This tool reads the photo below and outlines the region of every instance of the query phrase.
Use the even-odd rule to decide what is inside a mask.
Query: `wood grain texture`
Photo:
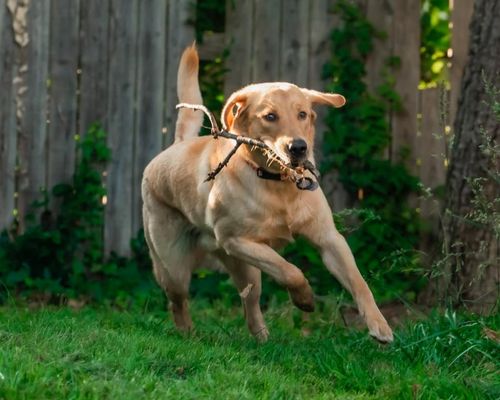
[[[13,85],[15,61],[14,39],[11,26],[12,22],[10,14],[4,4],[0,4],[0,93],[3,93],[0,97],[0,230],[4,229],[12,222],[15,205],[14,192],[15,194],[15,170],[17,141],[15,100],[14,85]]]
[[[391,159],[395,162],[402,161],[401,150],[414,148],[417,129],[418,87],[420,76],[420,2],[412,0],[399,0],[394,2],[394,23],[392,32],[394,47],[393,55],[400,58],[400,67],[394,71],[395,83],[395,90],[400,96],[403,107],[401,111],[393,113],[392,120],[392,134]],[[404,161],[410,172],[415,172],[415,157],[410,153],[409,158]]]
[[[76,120],[77,110],[77,79],[79,28],[79,0],[52,0],[50,18],[50,42],[49,65],[50,92],[48,138],[47,187],[51,188],[58,183],[66,183],[71,181],[74,172],[75,156],[75,141],[74,137],[77,132]]]
[[[183,50],[193,42],[195,37],[194,27],[190,23],[194,18],[194,8],[192,0],[177,0],[168,2],[167,45],[167,60],[165,86],[165,107],[164,124],[167,129],[163,145],[167,146],[174,142],[175,127],[177,112],[175,107],[178,102],[177,93],[177,72],[181,54]]]
[[[281,12],[282,27],[280,41],[280,67],[278,79],[281,81],[290,82],[302,87],[306,87],[308,83],[308,72],[310,24],[310,12],[311,6],[310,1],[304,0],[289,0],[282,3]]]
[[[41,190],[46,189],[46,177],[47,99],[48,64],[49,56],[49,32],[50,0],[41,0],[29,3],[27,18],[27,26],[29,41],[25,47],[20,48],[19,76],[21,78],[17,94],[18,100],[17,109],[19,134],[18,141],[19,148],[18,157],[19,163],[18,206],[20,221],[24,222],[24,218],[30,210],[33,201],[41,198]]]
[[[226,11],[225,34],[226,45],[230,50],[226,65],[228,71],[225,76],[224,87],[224,91],[226,98],[232,93],[252,81],[252,49],[253,27],[254,0],[241,0],[236,3],[234,0],[226,0]]]
[[[266,0],[255,0],[253,36],[252,67],[252,82],[266,82],[279,80],[280,57],[281,20],[281,15],[280,10],[282,2],[281,0],[270,1]]]
[[[365,12],[367,18],[377,31],[385,33],[388,36],[385,38],[373,37],[373,50],[366,60],[366,82],[368,89],[371,93],[375,93],[378,86],[382,84],[384,80],[382,72],[389,57],[394,56],[394,43],[396,39],[392,33],[395,22],[395,3],[398,0],[383,0],[379,1],[366,1]],[[406,34],[415,34],[409,32]]]
[[[114,251],[122,256],[130,253],[129,241],[132,236],[132,213],[133,151],[135,118],[135,110],[137,46],[138,4],[137,0],[131,0],[124,2],[117,0],[111,0],[110,7],[109,50],[110,55],[108,77],[108,145],[111,150],[112,158],[107,170],[106,186],[107,190],[107,200],[105,218],[105,243],[107,252]]]
[[[421,114],[421,120],[419,132],[416,138],[414,150],[416,161],[418,177],[424,186],[433,189],[437,188],[445,183],[446,169],[445,164],[446,144],[446,140],[444,132],[444,127],[441,120],[440,106],[441,102],[440,97],[447,94],[442,92],[442,89],[434,88],[419,91],[419,114]],[[428,219],[436,219],[441,209],[441,204],[434,198],[429,199],[420,199],[419,202],[422,217]]]
[[[134,160],[134,172],[132,188],[133,201],[132,210],[132,233],[135,234],[142,225],[142,214],[141,183],[143,171],[148,162],[162,150],[163,104],[165,81],[165,46],[166,32],[165,21],[167,8],[165,0],[155,0],[139,3],[138,51],[137,58],[138,62],[137,71],[137,114],[135,123]]]
[[[83,135],[92,123],[99,122],[106,129],[108,112],[107,108],[108,72],[109,53],[108,48],[109,10],[109,0],[82,0],[80,6],[80,65],[81,71],[79,91],[79,133]]]

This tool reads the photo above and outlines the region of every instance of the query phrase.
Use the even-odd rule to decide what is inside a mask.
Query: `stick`
[[[216,176],[228,163],[230,159],[235,153],[239,147],[242,143],[241,142],[237,142],[233,149],[228,154],[223,161],[219,163],[217,167],[211,172],[209,173],[207,178],[206,178],[205,182],[207,182],[211,180],[214,180]]]
[[[215,138],[217,137],[220,131],[215,117],[205,106],[201,105],[191,104],[185,103],[181,103],[176,105],[176,109],[185,108],[189,108],[191,109],[203,111],[208,117],[212,126],[211,131]]]

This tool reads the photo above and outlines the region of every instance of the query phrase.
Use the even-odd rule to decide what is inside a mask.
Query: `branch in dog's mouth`
[[[319,184],[309,177],[304,176],[304,170],[308,170],[318,179],[319,173],[311,161],[305,160],[302,166],[293,167],[291,161],[287,162],[280,157],[274,149],[262,141],[239,135],[234,134],[224,129],[219,129],[217,122],[213,114],[205,106],[185,103],[181,103],[176,106],[177,109],[182,108],[188,108],[202,111],[208,116],[212,126],[211,133],[216,140],[219,136],[230,139],[235,140],[236,144],[230,152],[225,158],[213,171],[209,173],[206,181],[214,180],[216,176],[228,163],[230,159],[236,152],[240,145],[244,144],[257,147],[264,153],[270,162],[277,162],[282,170],[288,175],[289,180],[295,183],[300,190],[316,190]]]

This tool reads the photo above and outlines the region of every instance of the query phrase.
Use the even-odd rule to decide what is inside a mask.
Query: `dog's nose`
[[[307,144],[305,140],[301,139],[295,139],[289,144],[288,149],[291,155],[295,157],[302,157],[306,154],[307,148]]]

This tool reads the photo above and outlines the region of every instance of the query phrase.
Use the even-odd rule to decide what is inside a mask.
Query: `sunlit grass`
[[[316,313],[308,323],[311,332],[310,336],[302,336],[298,312],[287,306],[274,307],[265,314],[272,334],[270,341],[259,346],[248,334],[239,309],[194,302],[193,316],[197,328],[194,334],[184,336],[176,333],[167,313],[135,313],[104,309],[85,308],[79,311],[62,308],[48,308],[32,311],[18,306],[0,308],[0,398],[65,399],[103,398],[116,399],[165,398],[194,399],[203,398],[226,399],[322,399],[333,398],[356,399],[382,399],[445,398],[496,399],[500,397],[499,365],[500,357],[499,343],[485,334],[486,330],[499,331],[499,317],[482,318],[455,314],[433,315],[424,321],[408,323],[405,327],[397,330],[395,344],[383,346],[370,339],[364,331],[345,328],[327,313]]]

